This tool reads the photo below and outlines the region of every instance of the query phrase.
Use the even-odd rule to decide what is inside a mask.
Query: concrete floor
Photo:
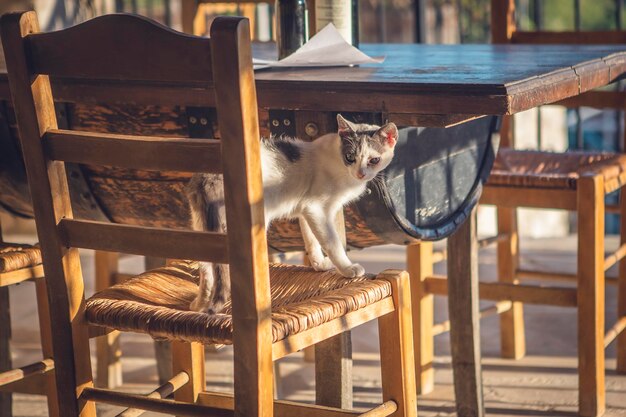
[[[529,305],[525,307],[527,347],[528,356],[517,361],[499,359],[499,322],[497,316],[481,320],[481,340],[483,356],[484,393],[488,416],[542,416],[551,417],[576,415],[577,405],[576,312],[572,309]],[[377,329],[374,323],[353,330],[354,356],[354,387],[355,409],[369,409],[381,400]],[[14,334],[13,340],[14,364],[23,365],[40,357],[33,285],[25,284],[11,289],[12,314]],[[125,389],[134,392],[148,392],[158,383],[151,339],[142,335],[124,334],[122,341]],[[449,341],[448,335],[436,336],[435,391],[418,398],[420,416],[455,416]],[[527,240],[522,242],[523,266],[559,269],[575,272],[575,236],[562,239]],[[285,399],[308,402],[314,401],[314,371],[312,363],[305,363],[301,353],[280,360],[280,396]],[[615,375],[615,346],[610,346],[607,351],[607,416],[626,416],[626,375]],[[387,268],[404,268],[404,248],[395,246],[386,246],[349,254],[352,259],[363,264],[369,272],[377,272]],[[208,353],[206,370],[209,389],[228,391],[232,389],[232,349],[224,348],[215,353]],[[38,417],[47,415],[44,397],[15,395],[14,404],[14,417]],[[482,279],[489,280],[494,278],[494,250],[486,249],[481,252],[480,269]],[[616,311],[616,289],[608,286],[606,306],[607,328],[614,322]],[[123,271],[141,272],[143,262],[140,258],[128,256],[122,259]],[[89,286],[93,284],[93,253],[85,252],[82,259]],[[436,297],[436,322],[445,320],[447,307],[445,297]],[[105,406],[100,408],[100,415],[107,417],[116,415],[120,409]],[[617,241],[610,238],[606,248],[616,247]],[[445,265],[438,264],[435,272],[445,273]]]

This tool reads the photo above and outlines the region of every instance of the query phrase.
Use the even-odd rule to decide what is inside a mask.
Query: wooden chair
[[[336,409],[276,401],[272,397],[272,361],[374,319],[379,319],[384,403],[367,415],[416,416],[415,380],[411,334],[411,312],[407,273],[389,270],[375,277],[346,279],[333,272],[318,273],[302,266],[268,265],[259,153],[259,130],[248,21],[240,18],[220,18],[212,25],[211,40],[180,34],[137,16],[122,15],[104,16],[66,30],[40,34],[35,12],[3,15],[0,24],[10,83],[36,216],[50,297],[50,312],[56,328],[52,338],[61,416],[95,415],[94,401],[179,415],[224,415],[249,416],[296,415],[337,416]],[[130,169],[224,173],[227,214],[230,226],[227,234],[133,226],[74,219],[67,189],[64,162],[113,166]],[[197,94],[216,107],[221,134],[226,140],[144,137],[59,130],[56,123],[49,77],[101,80],[122,100],[131,100],[139,94]],[[90,325],[111,329],[146,333],[158,338],[173,340],[174,378],[147,396],[134,395],[93,387],[88,342]],[[197,290],[197,261],[181,261],[143,274],[101,292],[86,300],[77,248],[85,248],[166,258],[203,260],[230,264],[233,304],[216,316],[187,310]],[[204,392],[203,344],[232,343],[234,347],[234,396]],[[145,87],[129,94],[120,80],[143,81]],[[175,390],[175,401],[161,399]]]
[[[622,332],[626,325],[626,200],[624,189],[626,179],[626,155],[594,152],[574,152],[560,153],[512,150],[512,119],[505,119],[501,132],[501,148],[480,202],[497,206],[498,236],[488,239],[488,243],[497,243],[497,263],[498,283],[480,283],[480,298],[497,301],[496,305],[485,311],[483,315],[500,314],[502,357],[517,359],[525,355],[523,303],[573,307],[578,310],[579,414],[583,416],[601,416],[605,411],[604,362],[604,349],[617,338],[617,372],[626,372],[626,333]],[[576,211],[578,216],[578,257],[576,274],[524,270],[519,267],[519,259],[516,207],[550,208]],[[417,350],[418,382],[428,389],[432,388],[432,371],[428,365],[432,360],[432,336],[442,331],[444,326],[432,326],[432,294],[446,295],[445,278],[432,276],[431,246],[423,245],[415,250],[418,260],[409,270],[421,285],[413,307],[419,307],[420,327]],[[491,0],[493,43],[548,43],[571,44],[595,43],[599,44],[626,43],[626,32],[525,32],[516,30],[514,14],[514,0]],[[622,189],[620,206],[615,208],[621,215],[621,245],[616,252],[605,257],[604,234],[605,195]],[[593,91],[565,100],[562,104],[570,107],[587,106],[624,110],[625,93]],[[604,281],[618,285],[618,318],[605,336]],[[523,278],[576,282],[577,288],[521,284]],[[604,272],[619,261],[619,278],[607,281]],[[585,83],[585,73],[580,75],[580,83]],[[610,80],[611,75],[607,69],[605,76]],[[573,96],[579,87],[574,86]]]
[[[8,417],[12,415],[12,393],[16,392],[41,395],[46,395],[48,402],[48,412],[51,417],[59,416],[57,405],[56,387],[54,381],[54,364],[52,359],[51,332],[47,293],[40,249],[36,246],[3,242],[0,224],[0,375],[0,415]],[[34,282],[36,289],[36,303],[38,310],[43,360],[20,368],[12,369],[10,348],[11,328],[9,305],[9,286],[23,283],[29,281]]]

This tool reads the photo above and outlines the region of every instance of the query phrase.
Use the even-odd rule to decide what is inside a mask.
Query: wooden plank
[[[200,343],[190,343],[178,341],[171,342],[172,358],[172,372],[175,374],[185,373],[188,377],[188,382],[175,392],[174,397],[177,401],[188,403],[196,403],[199,393],[206,390],[205,371],[205,357],[204,346]]]
[[[433,252],[432,242],[422,242],[406,246],[406,264],[411,280],[411,286],[413,321],[413,343],[415,351],[415,357],[417,388],[418,394],[426,394],[434,390],[434,336],[433,332],[434,314],[434,296],[428,292],[425,286],[426,278],[432,276],[434,262],[432,258]]]
[[[508,300],[530,304],[549,305],[567,307],[575,307],[577,303],[576,289],[567,287],[548,287],[536,285],[502,283],[490,282],[479,282],[479,291],[481,299],[497,301]],[[448,290],[448,279],[441,276],[432,276],[425,280],[426,291],[435,294],[445,295]]]
[[[545,189],[521,187],[511,187],[491,185],[487,184],[483,191],[480,201],[481,204],[487,204],[496,205],[500,207],[521,207],[548,208],[570,210],[575,210],[576,206],[576,190],[566,190],[545,188]]]
[[[122,353],[120,343],[120,332],[114,330],[101,337],[96,338],[96,377],[94,382],[97,387],[112,389],[121,386],[123,382],[121,358]],[[116,284],[115,277],[118,271],[119,263],[119,254],[114,252],[95,251],[95,287],[96,291],[102,291]]]
[[[497,207],[497,219],[498,235],[502,234],[507,238],[503,241],[498,242],[497,249],[497,259],[498,281],[504,283],[519,284],[515,272],[519,263],[519,243],[517,225],[517,208]],[[526,351],[524,322],[523,313],[523,304],[519,302],[514,302],[511,309],[503,313],[500,317],[501,356],[505,358],[514,359],[519,359],[523,357]]]
[[[0,273],[0,287],[3,287],[16,284],[22,282],[29,280],[43,277],[43,265],[39,265],[29,268],[23,268],[15,271]]]
[[[379,318],[378,322],[381,363],[381,373],[383,397],[384,402],[393,401],[397,406],[397,411],[394,415],[406,417],[417,417],[417,403],[415,365],[414,358],[411,295],[409,284],[409,274],[404,271],[387,270],[378,275],[378,279],[386,279],[392,284],[392,295],[395,307],[393,312]]]
[[[347,314],[344,316],[323,324],[307,331],[296,334],[273,344],[273,360],[279,359],[287,355],[298,351],[308,346],[311,346],[323,340],[343,333],[350,329],[393,311],[393,301],[389,298],[377,302],[369,306]]]
[[[271,316],[268,255],[264,216],[262,177],[261,173],[258,110],[252,61],[249,24],[247,20],[231,18],[216,18],[211,27],[212,51],[214,62],[220,63],[214,67],[215,84],[218,101],[218,121],[222,137],[229,138],[222,143],[226,212],[228,227],[228,239],[233,313],[234,389],[236,399],[235,417],[271,417],[273,410],[273,382]]]
[[[622,318],[626,317],[626,258],[622,258],[619,262],[618,271],[618,277],[617,281],[618,285],[617,292],[617,314],[618,320]],[[617,337],[616,362],[616,371],[621,374],[626,373],[626,332],[621,332]],[[621,214],[620,219],[620,245],[626,244],[626,192],[620,192],[620,197],[619,206]]]
[[[54,358],[54,353],[52,339],[52,325],[48,298],[47,285],[45,279],[35,281],[40,336],[43,358]],[[59,409],[58,398],[58,392],[56,382],[55,371],[52,370],[44,376],[44,393],[47,397],[48,411],[49,417],[61,417]]]
[[[4,372],[12,369],[12,362],[10,345],[11,337],[11,329],[10,308],[9,291],[9,287],[0,287],[0,368],[0,372]],[[12,415],[12,393],[8,392],[2,392],[0,395],[0,415],[11,417]]]
[[[221,233],[205,232],[199,232],[188,230],[178,230],[125,225],[86,220],[62,219],[57,226],[59,234],[65,247],[84,248],[111,252],[116,250],[125,253],[165,258],[188,259],[221,263],[228,263],[229,259],[228,255],[226,235]]]
[[[52,130],[45,133],[42,140],[45,151],[50,159],[68,162],[160,171],[203,172],[221,172],[221,148],[220,141],[212,139],[196,139],[170,138],[124,135],[62,130]]]
[[[578,294],[578,329],[579,415],[586,417],[594,417],[603,415],[606,407],[605,388],[604,326],[605,316],[604,299],[605,295],[604,274],[604,188],[602,175],[596,176],[584,176],[579,180],[578,191],[578,278],[577,286]]]
[[[27,44],[30,60],[31,69],[34,74],[46,74],[52,77],[94,79],[150,81],[169,82],[205,82],[211,79],[212,68],[210,42],[208,38],[193,38],[170,29],[142,16],[117,14],[100,16],[65,30],[46,33],[37,33],[29,36]]]
[[[515,31],[511,37],[511,42],[523,44],[560,44],[583,45],[589,45],[596,44],[600,45],[619,44],[626,44],[626,32],[622,31],[529,31]]]
[[[477,245],[476,236],[476,207],[466,221],[453,235],[448,238],[448,289],[448,307],[451,326],[450,333],[451,351],[457,413],[459,417],[481,417],[485,415],[483,399],[480,343],[478,273]]]
[[[621,110],[626,107],[626,93],[615,91],[587,91],[577,96],[571,97],[556,103],[555,104],[561,105],[570,108],[575,108],[583,106],[596,108],[599,109],[612,109]]]

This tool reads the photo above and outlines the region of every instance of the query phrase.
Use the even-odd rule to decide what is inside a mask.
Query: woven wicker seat
[[[149,271],[134,278],[96,294],[86,302],[86,318],[92,324],[127,331],[146,333],[156,338],[177,339],[207,343],[232,344],[232,318],[229,303],[220,314],[212,315],[187,310],[198,291],[198,263],[181,261],[167,267]],[[391,286],[388,281],[363,277],[348,279],[333,271],[317,272],[308,267],[285,265],[273,265],[270,269],[272,302],[272,339],[276,342],[294,334],[304,331],[391,296]]]
[[[522,151],[506,148],[500,150],[488,181],[488,185],[497,186],[528,187],[568,189],[576,189],[578,180],[584,172],[601,172],[606,185],[615,189],[621,185],[626,176],[626,155],[609,153],[596,153],[575,151],[563,153],[557,153],[537,151]]]
[[[34,267],[42,263],[41,251],[40,251],[39,247],[25,244],[17,244],[4,242],[0,242],[0,273],[12,272],[24,268]]]

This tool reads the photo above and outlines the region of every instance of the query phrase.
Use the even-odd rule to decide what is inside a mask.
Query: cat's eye
[[[355,155],[351,153],[348,153],[344,155],[344,158],[347,163],[352,164],[356,161]]]
[[[376,158],[372,158],[369,160],[369,164],[372,165],[377,165],[380,161],[380,157],[374,157]]]

